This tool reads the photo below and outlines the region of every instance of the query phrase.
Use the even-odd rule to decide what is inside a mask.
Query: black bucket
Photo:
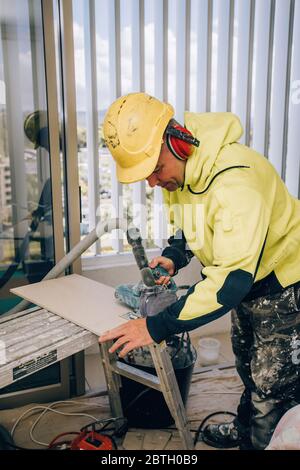
[[[157,428],[166,427],[173,424],[174,420],[170,413],[162,393],[133,380],[121,376],[121,385],[120,393],[124,416],[127,418],[129,427],[148,428]],[[185,340],[183,337],[173,336],[167,343],[174,370],[178,385],[184,405],[186,404],[189,392],[191,379],[197,356],[196,351],[190,342],[189,336]],[[150,374],[157,375],[148,349],[142,348],[142,354],[135,353],[133,356],[127,356],[124,362]]]

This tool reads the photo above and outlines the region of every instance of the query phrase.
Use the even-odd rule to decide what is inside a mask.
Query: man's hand
[[[99,341],[101,343],[118,338],[117,340],[109,350],[110,354],[114,352],[124,344],[126,344],[121,351],[118,356],[122,359],[127,353],[136,348],[149,345],[154,342],[148,331],[145,318],[140,318],[142,319],[131,320],[122,325],[111,330],[107,331],[100,336]]]
[[[169,274],[171,276],[161,276],[158,280],[155,281],[157,285],[168,284],[171,278],[169,277],[174,275],[175,270],[175,266],[173,261],[170,259],[166,257],[162,256],[158,256],[158,257],[153,258],[149,264],[149,267],[154,268],[159,265],[160,266],[166,270]]]

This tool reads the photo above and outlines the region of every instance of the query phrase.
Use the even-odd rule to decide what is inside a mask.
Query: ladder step
[[[157,376],[146,372],[135,367],[131,366],[117,360],[111,367],[112,371],[120,375],[124,376],[128,378],[136,381],[159,391],[161,391],[161,387],[160,382]]]

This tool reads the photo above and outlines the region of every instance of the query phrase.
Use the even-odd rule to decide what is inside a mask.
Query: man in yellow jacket
[[[196,257],[203,267],[201,280],[189,289],[186,295],[155,316],[134,320],[101,336],[100,342],[117,339],[110,352],[122,347],[121,358],[134,348],[162,341],[171,335],[196,328],[220,317],[232,310],[232,340],[237,369],[245,386],[238,411],[238,417],[232,424],[210,425],[205,430],[206,438],[216,445],[227,447],[240,443],[245,448],[264,449],[267,445],[277,423],[286,410],[300,402],[299,364],[294,353],[300,339],[300,202],[291,196],[276,171],[266,158],[238,142],[243,132],[239,119],[231,113],[185,113],[185,127],[180,126],[173,118],[175,112],[171,106],[143,93],[133,93],[120,98],[111,105],[105,117],[104,132],[107,145],[116,162],[118,180],[124,184],[147,179],[150,186],[162,186],[165,201],[169,209],[169,219],[175,230],[161,256],[151,261],[151,268],[158,264],[167,269],[171,276],[188,264],[192,256]],[[168,282],[169,277],[159,279],[160,283]]]

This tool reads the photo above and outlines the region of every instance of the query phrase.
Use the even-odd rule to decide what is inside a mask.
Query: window
[[[298,198],[300,159],[297,141],[297,131],[300,127],[300,108],[291,99],[291,93],[300,77],[300,43],[299,39],[300,2],[281,0],[259,2],[252,0],[99,0],[92,2],[73,0],[78,136],[78,157],[82,211],[81,235],[91,230],[99,220],[111,216],[113,207],[117,214],[131,219],[141,228],[148,247],[162,247],[165,241],[165,225],[161,211],[162,198],[159,188],[150,189],[145,182],[122,186],[116,181],[114,163],[103,141],[102,122],[109,104],[120,95],[134,91],[145,91],[173,104],[176,111],[176,119],[183,123],[185,110],[196,112],[219,111],[231,111],[239,115],[245,131],[241,141],[261,152],[273,163],[293,194]],[[128,250],[125,239],[111,241],[109,235],[85,255],[120,253]],[[139,203],[145,210],[134,211]]]

